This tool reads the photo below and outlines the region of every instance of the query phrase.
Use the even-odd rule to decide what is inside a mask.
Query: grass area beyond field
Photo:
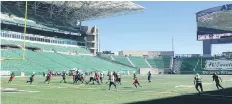
[[[135,88],[132,84],[133,80],[132,76],[124,76],[122,79],[122,85],[117,85],[118,91],[115,90],[113,86],[109,92],[108,86],[105,82],[101,85],[96,84],[94,85],[88,84],[90,85],[82,84],[72,84],[72,77],[67,77],[67,83],[60,83],[61,77],[52,77],[50,84],[43,83],[45,78],[41,76],[36,76],[33,84],[31,85],[27,84],[28,77],[16,77],[11,83],[7,83],[9,77],[1,77],[1,88],[10,88],[20,90],[25,90],[25,92],[1,92],[2,104],[118,104],[135,102],[140,101],[144,101],[157,99],[161,99],[171,97],[184,95],[188,93],[195,93],[196,91],[193,84],[193,79],[194,75],[152,75],[152,82],[148,84],[147,76],[138,76],[140,82],[143,88]],[[209,91],[216,90],[215,84],[212,81],[212,77],[208,75],[203,75],[203,83],[204,91]],[[223,80],[222,85],[223,87],[228,88],[232,87],[232,76],[221,76]],[[106,81],[107,77],[103,80]],[[89,77],[86,78],[89,79]]]

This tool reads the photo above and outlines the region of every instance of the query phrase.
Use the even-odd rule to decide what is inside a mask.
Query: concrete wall
[[[151,74],[158,74],[159,73],[158,69],[148,68],[140,68],[140,74],[143,75],[147,75],[147,74],[150,70]]]
[[[119,55],[126,56],[124,55],[128,55],[129,57],[129,55],[134,56],[139,56],[148,55],[148,52],[146,51],[119,51]]]
[[[98,52],[99,46],[99,36],[98,38],[99,33],[97,32],[99,32],[97,27],[95,25],[94,27],[82,26],[82,30],[86,32],[87,35],[86,38],[87,43],[88,41],[87,46],[93,54],[97,54],[95,53]]]
[[[142,57],[144,55],[148,55],[148,57],[157,57],[161,55],[166,56],[174,56],[174,52],[172,51],[119,51],[119,53],[118,51],[119,55],[123,56],[127,55],[130,56],[128,55],[135,56],[141,56]]]

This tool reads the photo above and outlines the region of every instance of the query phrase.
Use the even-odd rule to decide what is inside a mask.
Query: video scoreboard
[[[216,39],[228,38],[232,38],[232,4],[229,4],[225,5],[208,9],[201,11],[196,14],[197,22],[197,40],[201,40]]]

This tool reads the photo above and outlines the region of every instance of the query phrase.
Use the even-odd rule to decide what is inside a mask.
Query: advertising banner
[[[0,71],[0,75],[2,76],[6,76],[10,75],[10,71]]]
[[[206,70],[232,70],[232,60],[206,60],[205,69]]]

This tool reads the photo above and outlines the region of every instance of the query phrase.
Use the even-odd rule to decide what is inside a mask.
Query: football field
[[[194,75],[152,75],[152,82],[148,84],[147,76],[137,76],[143,88],[135,88],[132,83],[133,83],[133,79],[132,75],[130,76],[122,76],[122,85],[117,85],[118,91],[112,86],[111,90],[107,90],[109,86],[105,83],[108,77],[106,75],[104,79],[104,84],[100,85],[95,83],[95,85],[89,84],[72,84],[72,78],[67,76],[67,83],[60,83],[61,77],[52,77],[50,84],[43,83],[45,77],[40,76],[36,76],[33,84],[31,85],[26,83],[29,77],[16,77],[11,83],[7,83],[9,78],[10,77],[1,77],[1,92],[2,104],[115,104],[132,103],[136,104],[140,101],[154,101],[162,99],[167,99],[177,97],[183,97],[186,95],[185,99],[191,98],[193,101],[189,100],[188,104],[196,102],[198,99],[199,95],[194,95],[190,93],[196,93],[193,82]],[[224,100],[230,102],[232,101],[232,91],[230,92],[223,91],[223,93],[212,94],[210,93],[200,96],[200,98],[210,98],[213,103],[214,99]],[[206,75],[202,75],[203,87],[205,92],[211,91],[215,91],[216,87],[214,82],[212,82],[212,76]],[[232,88],[232,76],[225,76],[221,76],[223,82],[221,83],[224,88]],[[88,81],[90,77],[86,77]],[[167,102],[162,102],[160,103],[164,104]],[[152,103],[148,102],[143,104]],[[168,103],[174,103],[173,101]],[[225,95],[222,97],[220,96]]]

